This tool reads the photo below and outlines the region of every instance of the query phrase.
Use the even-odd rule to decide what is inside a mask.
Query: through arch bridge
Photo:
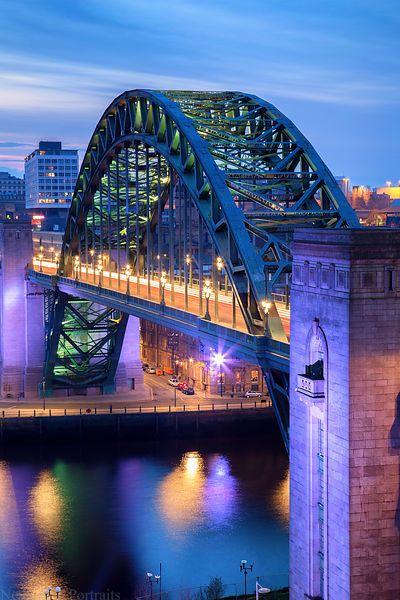
[[[112,386],[129,313],[203,339],[217,347],[223,345],[262,367],[285,441],[288,434],[288,320],[278,301],[284,298],[287,309],[291,277],[291,241],[295,227],[335,228],[360,226],[333,176],[309,142],[286,116],[263,99],[239,92],[196,92],[133,90],[118,96],[104,112],[91,138],[80,171],[68,217],[61,256],[36,258],[28,277],[46,288],[46,353],[44,377],[46,389],[93,385]]]

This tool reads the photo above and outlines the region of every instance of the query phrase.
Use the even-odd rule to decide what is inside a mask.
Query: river
[[[146,583],[146,573],[159,574],[161,562],[162,591],[181,590],[170,594],[169,598],[188,598],[194,594],[186,591],[208,583],[211,577],[221,577],[226,594],[243,593],[244,578],[238,567],[242,558],[255,565],[248,577],[248,590],[254,589],[255,577],[259,574],[263,583],[275,586],[287,584],[289,488],[288,460],[278,435],[269,433],[262,437],[144,443],[119,445],[45,446],[38,448],[10,448],[0,456],[0,599],[45,600],[44,590],[49,586],[61,585],[60,600],[120,600],[150,594],[150,585]],[[159,584],[153,583],[153,598],[159,593]]]

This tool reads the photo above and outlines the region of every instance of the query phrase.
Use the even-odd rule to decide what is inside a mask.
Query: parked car
[[[156,369],[153,367],[148,367],[146,371],[149,374],[156,374]]]
[[[142,367],[143,371],[145,371],[149,368],[149,364],[147,363],[142,363]]]
[[[261,392],[253,390],[249,390],[245,392],[245,397],[248,398],[260,398],[262,394],[261,393]]]
[[[195,392],[193,387],[186,387],[182,389],[183,394],[190,395],[194,395]]]
[[[172,378],[168,380],[168,384],[174,387],[177,387],[179,383],[178,379],[173,377]]]
[[[177,389],[181,391],[183,391],[187,388],[189,387],[187,382],[183,381],[180,381],[177,386]]]

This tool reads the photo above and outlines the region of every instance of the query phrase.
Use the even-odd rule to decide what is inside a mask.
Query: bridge
[[[288,439],[289,323],[293,232],[299,227],[339,229],[359,226],[358,220],[326,165],[295,125],[273,105],[253,95],[237,92],[194,92],[135,90],[123,93],[108,106],[97,125],[85,153],[69,213],[61,255],[35,256],[28,271],[28,279],[45,290],[45,339],[46,347],[43,388],[47,393],[60,387],[80,388],[95,384],[112,391],[129,314],[191,335],[227,352],[234,347],[235,353],[261,366],[286,444]]]

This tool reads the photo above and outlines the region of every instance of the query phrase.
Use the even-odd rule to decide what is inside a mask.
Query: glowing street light
[[[161,306],[165,306],[165,288],[167,280],[166,277],[166,272],[162,270],[160,279],[161,293]]]
[[[49,586],[44,590],[43,594],[44,593],[46,600],[47,600],[52,598],[52,593],[51,595],[52,589],[52,588],[53,587]],[[56,593],[56,598],[58,598],[61,591],[61,587],[60,586],[56,586],[54,589],[55,595]]]
[[[204,283],[204,293],[206,301],[206,311],[204,317],[205,320],[211,321],[211,318],[209,310],[209,302],[212,290],[211,287],[211,283],[209,279],[206,279]]]
[[[222,377],[223,373],[222,368],[224,364],[225,360],[224,355],[219,352],[214,354],[212,359],[214,363],[218,368],[219,366],[219,380],[220,396],[222,397],[223,393],[222,392],[222,383],[223,385]]]
[[[91,259],[91,267],[94,272],[94,259],[95,251],[92,247],[89,251],[89,252]]]
[[[217,279],[215,289],[215,314],[217,322],[219,318],[219,296],[220,280],[220,276],[222,269],[224,265],[223,261],[221,257],[217,257],[216,259],[217,275]]]
[[[271,307],[271,302],[267,301],[262,301],[261,305],[264,313],[265,317],[264,321],[265,335],[270,335],[269,324],[269,311]]]
[[[38,256],[39,262],[39,271],[42,272],[43,270],[42,268],[43,254],[41,251]]]
[[[245,600],[247,599],[247,576],[248,572],[252,572],[253,568],[253,564],[248,565],[246,560],[242,559],[240,565],[240,572],[242,572],[244,576],[244,590]]]
[[[153,575],[153,574],[149,572],[147,573],[146,574],[146,581],[150,586],[150,599],[152,600],[153,596],[153,585],[154,583],[159,584],[161,577],[160,575]]]
[[[79,272],[80,260],[78,256],[75,256],[74,260],[75,278],[77,280],[78,280]]]
[[[103,266],[101,262],[98,262],[97,266],[96,267],[96,271],[97,269],[99,279],[98,280],[98,286],[101,287],[102,283],[102,276]]]
[[[126,292],[127,295],[130,295],[130,278],[132,271],[132,270],[129,264],[127,264],[124,269],[127,281]]]

